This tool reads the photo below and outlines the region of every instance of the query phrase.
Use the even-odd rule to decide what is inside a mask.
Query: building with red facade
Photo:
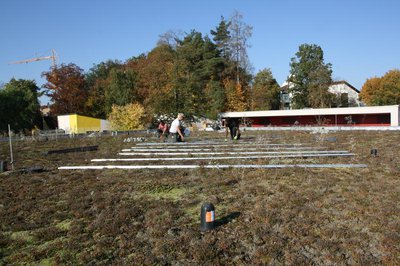
[[[300,126],[332,126],[367,127],[372,126],[385,127],[389,126],[398,127],[400,123],[399,109],[399,105],[393,105],[389,106],[380,106],[358,107],[336,108],[306,109],[302,109],[261,111],[229,112],[221,113],[220,116],[222,119],[227,118],[240,118],[243,124],[252,127],[264,127],[277,126],[281,127]]]

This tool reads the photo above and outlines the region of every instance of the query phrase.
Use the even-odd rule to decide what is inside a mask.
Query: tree
[[[108,118],[110,122],[113,129],[118,130],[133,130],[144,129],[144,125],[145,111],[144,107],[138,103],[131,103],[124,106],[120,106],[114,105],[112,106],[112,110]]]
[[[330,63],[326,64],[324,61],[323,51],[320,46],[313,44],[303,44],[299,46],[299,50],[296,54],[296,57],[291,58],[290,68],[291,66],[289,82],[293,85],[289,87],[289,92],[293,93],[293,104],[294,108],[304,108],[309,107],[318,108],[330,106],[331,95],[328,91],[329,86],[332,82],[331,76],[332,72]]]
[[[309,93],[308,98],[309,106],[313,108],[327,108],[331,106],[335,99],[335,95],[328,91],[329,86],[332,82],[331,75],[332,71],[327,70],[324,66],[320,66],[310,73]]]
[[[247,52],[247,48],[250,47],[248,41],[252,34],[252,27],[243,22],[243,17],[239,12],[235,11],[228,23],[222,16],[220,23],[216,29],[211,31],[216,46],[223,60],[223,67],[219,74],[219,80],[224,90],[223,94],[225,95],[226,101],[225,106],[219,111],[226,111],[224,110],[235,111],[233,110],[242,111],[247,110],[250,105],[251,99],[249,96],[250,82],[252,78],[251,71],[251,65],[248,58]]]
[[[86,82],[88,89],[88,96],[86,104],[86,110],[87,114],[93,117],[102,118],[106,118],[105,97],[105,93],[106,89],[109,85],[109,75],[112,69],[118,69],[122,68],[122,64],[118,61],[107,60],[109,61],[102,62],[98,64],[93,66],[85,76]]]
[[[41,123],[41,119],[39,99],[38,99],[41,95],[35,81],[19,79],[11,79],[9,83],[5,84],[3,88],[0,91],[0,131],[6,131],[9,123],[13,130],[21,131],[22,130],[29,130],[36,126],[40,127]]]
[[[175,49],[178,45],[182,35],[183,37],[183,32],[181,31],[176,31],[170,30],[161,35],[159,35],[159,39],[157,43],[157,46],[161,46],[165,45]]]
[[[252,27],[243,22],[243,16],[237,11],[235,11],[230,20],[229,24],[230,40],[230,50],[231,60],[235,62],[236,72],[236,82],[239,83],[241,76],[240,78],[241,69],[243,69],[245,73],[251,72],[251,65],[247,54],[247,50],[250,46],[248,40],[252,35]]]
[[[273,77],[272,73],[270,69],[263,69],[257,73],[254,79],[252,98],[253,100],[252,102],[253,110],[278,110],[280,105],[279,92],[280,94],[280,87],[276,80]]]
[[[226,109],[230,111],[245,111],[247,110],[247,106],[246,97],[244,93],[243,89],[240,83],[236,83],[234,80],[229,79],[225,79],[224,84],[225,91],[227,100]]]
[[[47,72],[42,73],[42,76],[46,78],[47,82],[43,87],[47,89],[45,94],[50,97],[52,102],[51,111],[53,115],[76,113],[85,114],[85,106],[87,99],[87,90],[83,70],[73,63],[67,65],[63,64]]]
[[[210,80],[206,85],[205,91],[204,92],[206,96],[207,109],[205,112],[205,114],[208,118],[215,119],[217,118],[219,113],[223,110],[224,110],[226,103],[226,96],[224,88],[221,86],[221,82],[218,80]]]
[[[208,100],[215,94],[223,94],[223,90],[221,86],[216,86],[216,82],[220,81],[219,74],[223,68],[223,60],[219,55],[217,48],[208,37],[203,38],[201,33],[192,30],[180,43],[176,51],[176,59],[174,63],[172,74],[172,88],[173,102],[175,106],[174,113],[183,112],[187,114],[204,115],[209,109],[210,103]],[[212,104],[215,106],[218,102],[213,100]],[[207,85],[209,89],[207,90]]]
[[[105,93],[105,110],[108,115],[110,113],[113,105],[123,106],[138,100],[137,87],[136,85],[137,81],[137,74],[134,70],[125,68],[123,69],[111,69],[109,76],[109,82],[106,88]]]
[[[231,22],[227,22],[221,15],[221,21],[215,31],[213,30],[210,31],[211,35],[214,35],[213,40],[215,43],[220,53],[223,58],[228,59],[230,58],[229,45],[229,43],[231,39],[229,28],[231,24]]]
[[[202,58],[202,49],[204,42],[202,34],[193,30],[190,34],[186,35],[177,48],[176,61],[175,61],[172,75],[173,83],[173,94],[174,112],[183,112],[192,114],[196,113],[200,106],[199,105],[204,102],[204,95],[202,91],[201,77],[199,75],[199,69]]]
[[[368,105],[393,105],[400,104],[400,70],[395,69],[389,71],[381,78],[377,77],[371,78],[367,80],[364,84],[360,93],[360,99]]]
[[[176,53],[171,46],[164,44],[160,44],[156,47],[145,56],[127,61],[127,68],[133,69],[137,74],[137,91],[144,107],[146,108],[146,113],[161,114],[169,113],[173,112],[173,107],[172,83],[171,77]]]
[[[368,105],[377,105],[375,104],[374,104],[379,97],[377,96],[381,93],[380,91],[382,88],[382,84],[381,86],[382,79],[378,77],[373,77],[368,79],[367,79],[365,83],[363,85],[361,91],[359,95],[360,99],[361,100]]]
[[[221,78],[224,67],[224,63],[225,59],[221,57],[221,53],[216,45],[206,36],[204,39],[202,61],[200,65],[199,74],[202,80],[202,89],[204,94],[205,100],[203,104],[202,112],[208,117],[216,119],[219,113],[224,109],[226,101],[226,97]]]

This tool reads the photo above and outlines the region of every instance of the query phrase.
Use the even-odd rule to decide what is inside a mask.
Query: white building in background
[[[360,101],[359,100],[359,95],[360,91],[346,81],[338,81],[333,83],[329,86],[328,91],[331,93],[335,94],[339,97],[342,96],[342,98],[347,99],[348,106],[351,107],[360,106],[362,105]]]
[[[342,107],[352,107],[363,106],[359,99],[359,95],[360,91],[346,81],[338,81],[334,82],[329,86],[328,91],[333,94],[340,98],[343,105]],[[289,92],[289,88],[293,87],[292,83],[285,81],[281,86],[281,95],[280,93],[281,101],[281,105],[283,110],[288,110],[292,109],[292,101],[293,93]]]

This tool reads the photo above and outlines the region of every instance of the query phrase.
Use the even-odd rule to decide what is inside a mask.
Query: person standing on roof
[[[184,115],[183,113],[179,113],[176,119],[171,123],[170,132],[172,140],[172,142],[182,142],[184,141],[183,126],[182,122],[183,124]]]

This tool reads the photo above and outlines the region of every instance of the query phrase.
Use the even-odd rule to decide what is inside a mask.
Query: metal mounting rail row
[[[259,156],[237,156],[215,157],[186,157],[164,158],[125,158],[93,159],[90,161],[94,162],[103,162],[108,161],[112,162],[121,161],[167,161],[202,160],[219,160],[242,159],[257,159],[280,158],[292,158],[325,157],[338,157],[353,156],[356,154],[350,153],[339,153],[337,154],[333,153],[328,154],[299,154],[281,155]]]
[[[203,146],[231,146],[229,147],[236,146],[258,146],[262,145],[269,146],[303,146],[304,144],[299,143],[289,144],[281,143],[283,144],[275,143],[276,144],[261,142],[263,143],[251,142],[246,143],[240,142],[241,143],[234,142],[230,143],[224,142],[178,142],[174,143],[164,142],[156,142],[152,143],[137,143],[136,146],[163,146],[161,147],[170,146],[180,146],[178,147],[187,146],[196,146],[194,147]],[[306,144],[309,145],[311,144]]]
[[[289,152],[289,151],[274,152],[270,151],[269,152],[265,152],[259,151],[261,152],[192,152],[194,153],[188,152],[165,152],[167,153],[160,152],[158,153],[154,152],[144,153],[136,152],[132,152],[118,153],[118,155],[129,156],[162,156],[183,155],[222,155],[224,154],[229,155],[233,155],[240,154],[238,155],[249,154],[247,155],[256,154],[293,154],[324,153],[348,153],[348,151],[293,151]]]
[[[202,166],[198,165],[134,165],[115,165],[93,166],[64,166],[57,168],[60,170],[93,170],[116,169],[196,169],[201,168],[214,169],[237,168],[242,168],[257,169],[262,168],[266,169],[289,168],[364,168],[368,166],[365,164],[286,164],[278,165],[273,165],[206,165]]]
[[[266,147],[264,148],[271,147],[304,147],[305,145],[305,144],[298,145],[294,144],[267,144],[263,143],[241,144],[214,144],[184,145],[162,145],[162,143],[159,144],[161,145],[138,145],[130,147],[132,148],[143,148],[141,149],[148,148],[156,148],[160,149],[169,148],[208,148],[212,147],[213,148],[227,147],[231,148],[238,147]],[[307,144],[308,146],[311,145],[315,145],[311,143],[312,144]]]
[[[322,149],[322,148],[326,149],[326,147],[268,147],[246,148],[238,148],[234,147],[230,148],[222,148],[218,147],[212,148],[189,148],[183,147],[181,148],[147,148],[149,149],[143,148],[138,148],[122,149],[122,152],[144,152],[149,151],[147,152],[168,151],[189,151],[221,151],[225,150],[232,151],[241,151],[239,150],[247,151],[268,150],[305,150]]]

